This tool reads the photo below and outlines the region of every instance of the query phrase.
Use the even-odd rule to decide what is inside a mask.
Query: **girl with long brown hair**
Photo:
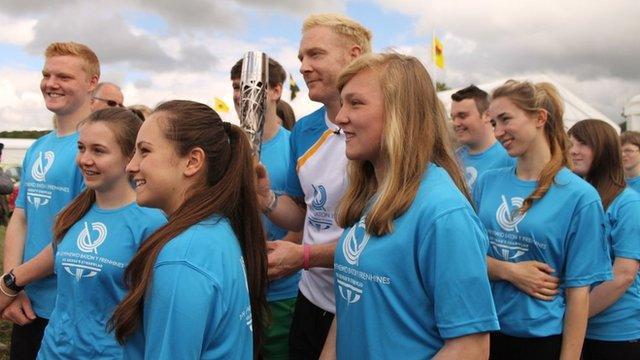
[[[13,298],[14,292],[29,283],[55,272],[57,280],[57,294],[55,304],[38,353],[38,359],[66,358],[71,359],[122,359],[122,348],[106,327],[108,318],[127,291],[123,280],[124,269],[144,239],[166,222],[163,214],[159,210],[142,208],[135,203],[135,194],[125,169],[133,154],[136,135],[142,121],[127,109],[110,108],[94,112],[79,124],[78,152],[76,162],[84,178],[86,189],[67,206],[57,217],[53,231],[54,241],[35,257],[10,271],[0,285],[0,307],[4,308]]]
[[[125,279],[130,291],[116,309],[111,322],[118,340],[125,345],[125,358],[168,359],[198,359],[202,358],[251,359],[259,350],[262,337],[265,300],[266,272],[265,238],[262,228],[255,191],[255,176],[250,144],[240,128],[222,121],[216,112],[207,106],[196,102],[176,100],[160,104],[145,121],[138,135],[136,152],[127,169],[133,176],[138,204],[161,209],[168,217],[168,223],[148,238],[133,259],[125,272]]]
[[[599,193],[606,211],[605,223],[607,240],[610,247],[609,255],[613,266],[614,279],[597,285],[590,293],[589,306],[589,320],[583,352],[584,360],[601,359],[640,359],[640,290],[640,277],[638,273],[640,262],[640,195],[626,185],[625,181],[618,135],[613,127],[602,120],[588,119],[576,123],[568,132],[572,144],[570,152],[573,160],[573,171],[593,185]]]
[[[529,359],[579,359],[586,328],[590,286],[611,277],[611,267],[605,253],[604,226],[604,215],[598,194],[590,185],[567,169],[569,163],[567,147],[568,141],[563,125],[563,102],[554,86],[548,83],[521,82],[510,80],[493,91],[489,112],[496,137],[511,156],[517,158],[516,166],[488,171],[479,178],[474,188],[474,196],[478,214],[487,229],[490,244],[488,262],[493,295],[500,322],[500,331],[491,334],[491,359],[508,359],[514,356]]]
[[[439,104],[430,76],[417,58],[393,53],[362,56],[345,68],[337,80],[343,105],[335,120],[346,136],[346,155],[348,159],[348,188],[338,207],[337,221],[345,230],[338,243],[335,254],[336,354],[338,358],[350,359],[375,357],[412,359],[437,357],[448,358],[486,358],[489,348],[489,332],[498,328],[486,272],[486,235],[468,200],[465,181],[458,167],[448,138],[443,109]]]

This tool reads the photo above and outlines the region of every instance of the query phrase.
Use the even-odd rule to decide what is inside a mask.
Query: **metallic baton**
[[[240,102],[240,124],[248,136],[252,146],[254,155],[259,159],[266,112],[268,75],[268,59],[267,55],[259,51],[249,51],[243,56],[242,70],[240,82],[241,93]]]

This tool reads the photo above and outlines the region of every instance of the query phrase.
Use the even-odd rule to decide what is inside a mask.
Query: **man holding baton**
[[[334,221],[334,210],[346,188],[346,173],[345,136],[333,122],[340,108],[340,97],[336,85],[337,76],[351,61],[363,54],[371,51],[371,32],[360,24],[342,15],[334,14],[319,14],[308,17],[303,24],[302,37],[298,56],[301,62],[300,70],[308,87],[310,100],[321,102],[325,106],[297,122],[291,135],[291,163],[287,180],[286,195],[280,195],[269,189],[266,174],[259,174],[259,194],[266,213],[275,224],[291,230],[303,230],[303,245],[282,241],[268,242],[269,278],[279,278],[303,269],[290,337],[290,355],[292,359],[318,358],[321,352],[335,312],[335,304],[333,286],[333,262],[336,243],[343,230]]]

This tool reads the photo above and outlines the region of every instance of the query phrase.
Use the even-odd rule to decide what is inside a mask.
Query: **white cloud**
[[[45,108],[43,99],[39,90],[40,74],[35,72],[3,67],[5,68],[0,68],[0,120],[0,130],[29,129],[48,129],[52,127],[52,114]]]
[[[18,19],[0,14],[0,25],[1,23],[3,28],[0,34],[0,43],[4,43],[23,46],[31,42],[34,37],[34,28],[37,23],[37,19]]]
[[[255,19],[264,19],[263,27],[275,15],[299,22],[306,14],[322,11],[345,12],[347,0],[316,0],[312,1],[278,0],[266,2],[257,0],[193,0],[178,2],[170,0],[115,0],[98,12],[95,5],[75,0],[53,3],[34,0],[0,2],[0,18],[5,30],[0,36],[0,44],[22,45],[31,54],[39,58],[48,42],[73,40],[88,43],[101,57],[103,80],[116,82],[123,87],[126,102],[153,105],[160,101],[176,98],[188,98],[211,104],[214,96],[221,97],[231,106],[230,67],[248,50],[262,50],[279,61],[288,72],[292,73],[302,90],[292,105],[299,117],[320,106],[308,100],[297,57],[298,32],[289,39],[273,36],[267,31],[263,37],[247,39],[247,30]],[[640,48],[634,44],[640,29],[637,21],[638,7],[634,1],[615,0],[604,3],[586,3],[576,0],[558,2],[535,0],[512,2],[498,0],[474,1],[441,1],[377,0],[385,10],[406,14],[413,23],[416,37],[430,37],[434,25],[444,42],[447,68],[444,72],[431,69],[429,48],[408,43],[410,37],[398,35],[395,50],[419,57],[437,79],[453,86],[480,83],[524,73],[545,72],[597,108],[616,120],[625,101],[640,90],[640,74],[637,70]],[[49,127],[51,114],[45,109],[38,89],[39,71],[16,70],[18,64],[0,69],[0,129]],[[131,22],[131,12],[153,17],[155,25]],[[358,7],[373,6],[365,1],[351,0],[353,18],[358,20]],[[223,118],[234,120],[233,110]],[[283,98],[289,99],[288,85]]]
[[[443,40],[447,67],[445,72],[439,74],[441,79],[451,86],[462,86],[473,82],[480,83],[525,73],[545,73],[557,79],[593,106],[606,114],[614,121],[621,121],[620,112],[625,101],[634,93],[640,92],[640,74],[637,63],[640,58],[640,49],[637,45],[637,35],[640,31],[640,23],[636,20],[640,10],[635,0],[617,0],[606,2],[586,2],[577,0],[557,1],[526,0],[513,2],[500,0],[472,1],[446,1],[378,0],[384,8],[405,14],[415,19],[415,33],[424,36],[430,36],[434,28]]]

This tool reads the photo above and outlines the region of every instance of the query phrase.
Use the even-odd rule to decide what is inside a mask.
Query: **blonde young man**
[[[621,136],[621,146],[623,167],[625,176],[628,186],[639,192],[640,192],[640,132],[634,131],[626,131]]]
[[[94,52],[85,45],[70,42],[49,44],[45,52],[45,60],[40,87],[47,109],[54,113],[57,120],[57,129],[40,138],[28,149],[23,164],[23,174],[15,210],[6,231],[3,266],[8,273],[3,276],[0,287],[20,291],[20,280],[13,276],[11,269],[33,257],[52,241],[52,227],[56,214],[84,188],[80,171],[75,165],[78,135],[76,131],[77,124],[91,113],[91,95],[98,83],[100,72],[98,59]],[[2,317],[14,323],[11,346],[11,359],[34,359],[38,351],[44,330],[53,307],[56,294],[56,283],[54,275],[31,284],[19,293],[11,305],[3,312]]]
[[[273,241],[268,243],[269,277],[278,278],[303,269],[290,336],[290,358],[295,359],[318,358],[320,354],[335,312],[335,303],[333,287],[333,263],[336,243],[343,230],[335,223],[334,210],[346,188],[346,173],[345,136],[333,122],[340,108],[340,99],[335,80],[343,68],[360,55],[371,52],[371,32],[361,25],[343,15],[331,14],[320,14],[308,17],[303,24],[302,37],[298,56],[301,62],[300,70],[308,87],[310,100],[322,103],[324,107],[297,121],[291,136],[291,163],[287,180],[286,195],[278,196],[265,187],[264,177],[261,178],[262,190],[260,194],[270,219],[279,226],[292,230],[303,230],[303,245],[282,241]]]

